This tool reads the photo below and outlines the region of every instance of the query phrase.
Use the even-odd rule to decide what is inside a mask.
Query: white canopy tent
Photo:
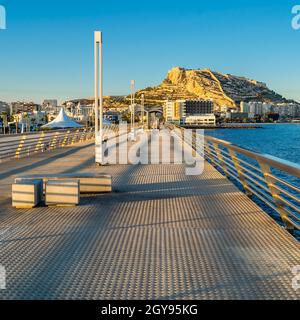
[[[74,128],[81,128],[82,126],[73,120],[68,117],[63,108],[62,107],[58,115],[54,120],[47,124],[43,126],[42,127],[42,128],[55,129]]]

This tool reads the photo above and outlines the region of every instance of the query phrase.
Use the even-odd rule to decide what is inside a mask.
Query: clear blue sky
[[[169,70],[174,66],[181,66],[189,68],[210,68],[216,71],[245,76],[266,82],[270,88],[289,98],[300,99],[300,30],[296,31],[291,28],[291,9],[298,1],[280,0],[187,0],[162,0],[140,1],[102,0],[66,1],[0,0],[7,10],[7,30],[0,32],[0,100],[9,101],[19,99],[33,100],[39,102],[44,98],[57,98],[61,100],[72,98],[93,96],[93,31],[97,29],[104,31],[105,95],[119,95],[129,93],[130,79],[135,79],[139,88],[159,84]]]

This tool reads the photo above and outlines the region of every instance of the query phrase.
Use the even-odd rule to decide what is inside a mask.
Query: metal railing
[[[84,128],[82,129],[76,129],[53,131],[44,131],[35,133],[20,135],[8,135],[0,138],[0,162],[8,161],[10,159],[17,159],[29,156],[36,153],[43,152],[47,150],[52,150],[88,140],[93,140],[95,136],[94,128]],[[114,132],[118,132],[118,125],[110,125],[104,126],[104,136],[109,129]]]
[[[204,155],[205,159],[220,171],[224,175],[238,184],[248,196],[255,200],[254,198],[278,213],[284,225],[289,231],[300,230],[300,165],[272,156],[265,154],[260,154],[237,146],[229,142],[208,136],[204,136],[204,145],[200,145],[195,136],[198,133],[194,133],[191,144],[195,150],[204,150]],[[180,128],[183,135],[184,129]]]
[[[79,129],[56,131],[44,131],[32,134],[27,134],[15,137],[11,135],[4,137],[0,139],[0,162],[6,161],[13,158],[17,159],[31,155],[39,152],[43,152],[47,150],[52,150],[74,144],[76,143],[94,139],[95,135],[94,128],[87,128],[83,129]],[[114,131],[118,130],[118,125],[110,125],[104,127],[104,135],[106,130],[110,130]]]
[[[94,138],[94,132],[92,127],[87,129],[67,130],[50,132],[44,131],[33,134],[25,134],[21,136],[17,136],[15,137],[12,135],[7,136],[0,139],[0,162],[6,161],[13,158],[17,159],[20,158],[32,155],[32,154],[48,150],[60,148],[69,145],[79,142],[89,140]]]

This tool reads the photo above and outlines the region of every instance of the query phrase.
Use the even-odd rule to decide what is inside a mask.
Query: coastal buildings
[[[71,102],[67,102],[65,110],[68,116],[74,120],[82,124],[90,122],[94,115],[94,105],[92,104],[83,104],[79,101],[78,103]]]
[[[274,104],[263,102],[257,102],[241,102],[240,107],[240,112],[244,114],[248,114],[246,118],[251,119],[258,118],[267,117],[271,115],[277,114],[280,119],[294,119],[300,117],[300,105],[294,102],[280,103]],[[229,116],[227,113],[226,118],[232,118],[235,116]]]
[[[18,125],[22,130],[20,131],[24,132],[27,132],[35,130],[47,123],[47,116],[45,111],[34,111],[30,112],[21,112],[13,115],[14,122],[19,124]]]
[[[233,121],[244,121],[249,118],[249,113],[247,112],[226,112],[226,116],[224,117],[228,120]]]
[[[211,126],[215,126],[216,124],[216,116],[213,114],[204,114],[202,115],[198,115],[186,116],[184,124],[187,125],[200,125]]]
[[[274,106],[273,110],[280,115],[280,117],[284,118],[288,117],[291,118],[295,118],[300,117],[300,105],[293,103],[289,103],[283,104],[281,103]]]
[[[1,101],[0,102],[0,113],[5,113],[9,112],[9,110],[10,108],[8,103]]]
[[[186,116],[196,115],[211,114],[213,113],[214,109],[214,105],[212,100],[182,100],[181,103],[183,104],[183,108],[185,109]]]
[[[164,107],[164,117],[167,122],[175,122],[179,124],[194,125],[216,125],[216,118],[213,113],[214,105],[212,100],[177,100],[175,101],[166,101]]]
[[[12,102],[10,106],[10,111],[11,115],[22,112],[29,112],[40,111],[42,106],[33,102],[23,102],[19,101],[17,102]]]
[[[183,101],[167,101],[165,102],[164,111],[164,117],[166,121],[171,122],[179,122],[184,118],[186,114],[185,109],[185,105],[181,102]]]
[[[45,99],[42,104],[42,108],[50,108],[48,107],[57,108],[58,106],[58,101],[55,99]]]
[[[249,114],[249,118],[253,118],[257,115],[263,115],[264,111],[264,103],[262,102],[251,102],[247,103],[245,102],[241,102],[240,107],[240,111],[243,113],[247,113]]]

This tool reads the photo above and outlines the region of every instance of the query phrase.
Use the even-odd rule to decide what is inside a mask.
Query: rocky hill
[[[175,67],[169,71],[166,77],[160,85],[153,87],[149,87],[139,91],[136,94],[136,101],[138,104],[143,93],[145,96],[145,103],[148,105],[162,105],[167,99],[171,100],[184,99],[213,99],[216,111],[220,110],[221,106],[226,106],[234,108],[238,107],[241,101],[249,102],[250,101],[259,101],[271,103],[294,102],[285,98],[268,88],[266,84],[255,80],[251,80],[244,77],[240,77],[228,74],[223,74],[206,69],[187,69],[179,67]],[[108,109],[114,108],[121,109],[128,109],[130,102],[130,95],[128,96],[112,96],[104,98],[104,107]],[[73,100],[74,103],[82,102],[82,104],[93,103],[93,98],[89,99],[85,99]]]
[[[213,99],[217,111],[221,106],[225,105],[231,107],[237,107],[241,101],[258,101],[274,103],[284,102],[288,101],[280,95],[269,89],[266,84],[253,80],[228,74],[223,74],[206,69],[185,69],[180,67],[176,67],[169,71],[166,78],[159,86],[151,87],[141,90],[137,94],[138,98],[143,92],[147,102],[160,103],[167,99],[173,100],[176,99]]]

